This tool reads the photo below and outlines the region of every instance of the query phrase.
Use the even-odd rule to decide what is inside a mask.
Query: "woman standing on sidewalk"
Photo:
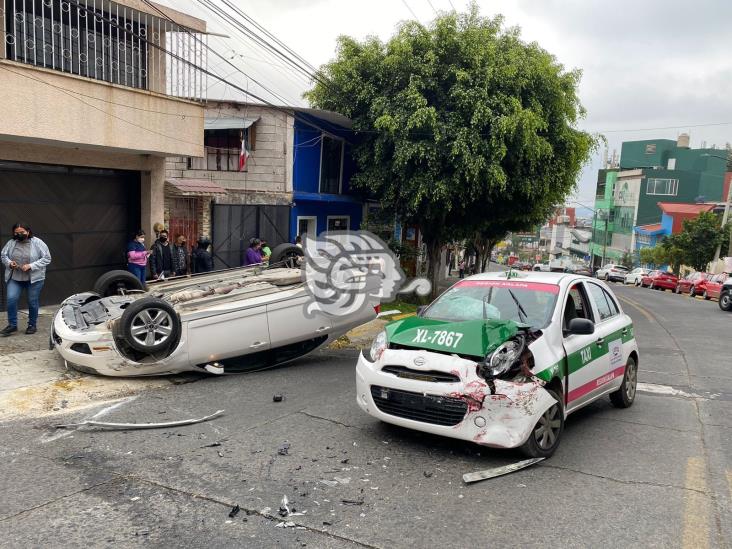
[[[127,251],[127,265],[128,271],[135,275],[141,282],[144,287],[146,279],[146,268],[149,257],[151,253],[144,245],[145,239],[145,231],[139,230],[136,234],[134,239],[128,244]]]
[[[51,256],[47,246],[39,237],[34,237],[31,229],[26,223],[15,223],[12,228],[13,238],[7,242],[0,253],[0,258],[5,268],[5,280],[7,287],[7,307],[8,325],[0,332],[0,336],[8,336],[17,331],[17,304],[23,290],[26,290],[29,307],[29,317],[26,334],[32,334],[36,333],[40,293],[45,282],[46,268],[51,262]]]

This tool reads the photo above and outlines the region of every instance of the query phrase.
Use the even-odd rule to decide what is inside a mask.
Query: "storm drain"
[[[433,395],[426,395],[419,393],[377,386],[371,386],[371,395],[378,409],[384,413],[398,417],[443,426],[453,426],[459,424],[467,414],[467,404],[462,400],[455,398]]]

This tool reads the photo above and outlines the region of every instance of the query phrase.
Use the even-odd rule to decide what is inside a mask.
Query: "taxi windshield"
[[[441,296],[424,311],[423,317],[432,319],[455,322],[484,319],[495,320],[511,320],[537,329],[546,327],[550,321],[559,290],[558,285],[541,283],[529,283],[520,281],[482,280],[466,280],[455,285]]]

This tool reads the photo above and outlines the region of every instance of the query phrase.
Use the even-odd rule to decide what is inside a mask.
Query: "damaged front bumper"
[[[370,362],[361,354],[356,368],[357,390],[357,403],[366,412],[382,421],[425,432],[474,442],[483,445],[501,448],[513,448],[522,445],[528,438],[541,415],[555,403],[554,398],[543,387],[540,381],[526,381],[493,380],[493,391],[487,381],[478,376],[475,362],[458,357],[421,350],[396,350],[386,349],[375,363]]]

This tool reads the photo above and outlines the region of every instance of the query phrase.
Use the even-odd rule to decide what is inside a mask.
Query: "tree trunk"
[[[495,245],[495,241],[488,241],[485,251],[483,262],[481,268],[481,272],[486,272],[487,265],[490,261],[493,249]]]
[[[431,293],[431,299],[435,300],[439,293],[439,270],[442,266],[440,261],[441,257],[441,245],[439,240],[428,237],[425,235],[424,240],[427,251],[428,263],[428,278],[432,286]]]

